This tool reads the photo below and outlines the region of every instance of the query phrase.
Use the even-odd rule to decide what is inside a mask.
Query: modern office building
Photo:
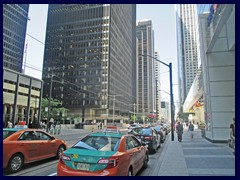
[[[45,83],[43,97],[50,97],[50,81],[52,85],[51,97],[60,100],[65,108],[71,109],[69,114],[82,116],[82,121],[93,120],[107,120],[104,122],[118,122],[128,117],[129,111],[135,102],[136,78],[136,5],[130,4],[49,4],[45,48],[43,67],[43,79]]]
[[[3,4],[3,67],[19,72],[19,73],[22,72],[22,68],[24,51],[24,46],[26,33],[27,23],[28,18],[29,4]]]
[[[235,4],[204,4],[202,5],[198,5],[199,21],[199,45],[200,53],[199,55],[201,63],[201,68],[199,68],[199,74],[196,78],[191,88],[193,90],[188,95],[187,99],[184,104],[183,108],[185,112],[190,112],[191,110],[195,110],[195,114],[205,122],[205,136],[209,141],[216,142],[226,142],[230,137],[230,126],[235,116],[235,41]]]
[[[195,4],[178,4],[175,6],[176,12],[177,35],[178,51],[178,62],[179,84],[179,93],[180,103],[184,103],[185,100],[191,87],[197,72],[198,68],[198,61],[197,46],[198,42],[197,33],[198,26],[197,19],[197,5]]]
[[[161,113],[161,118],[160,116],[161,121],[166,123],[166,122],[170,123],[170,103],[166,101],[161,101],[161,105],[160,109]]]
[[[6,127],[8,121],[11,121],[15,125],[20,120],[25,120],[27,125],[32,125],[32,127],[38,127],[41,114],[41,109],[42,89],[43,81],[17,72],[3,67],[3,126]]]
[[[156,92],[155,88],[154,88],[156,83],[155,78],[155,60],[153,59],[154,55],[154,44],[153,40],[154,36],[153,32],[152,21],[150,20],[142,20],[137,22],[136,34],[137,40],[137,58],[137,104],[137,112],[147,115],[148,113],[152,113],[155,109],[154,100]]]

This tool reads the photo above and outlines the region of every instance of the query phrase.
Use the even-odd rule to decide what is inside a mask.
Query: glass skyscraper
[[[128,4],[49,4],[43,68],[43,79],[45,82],[43,97],[49,97],[49,93],[50,77],[53,77],[53,84],[52,97],[61,101],[63,106],[69,109],[71,114],[78,115],[82,114],[82,120],[105,119],[113,119],[112,115],[119,116],[115,120],[121,119],[120,116],[127,116],[131,105],[135,102],[136,55],[136,5]]]
[[[27,23],[28,18],[29,4],[3,4],[3,66],[10,69],[21,73],[22,71],[23,58],[24,50],[24,46],[26,33]]]
[[[176,8],[176,16],[177,30],[178,52],[178,62],[179,84],[179,93],[180,101],[182,104],[185,100],[192,85],[194,79],[196,75],[198,68],[198,59],[197,46],[198,42],[197,33],[198,28],[197,15],[197,8],[196,4],[178,4],[174,7]]]
[[[154,35],[152,25],[152,21],[150,20],[143,20],[137,22],[137,34],[136,32],[137,40],[137,51],[138,55],[137,64],[137,112],[145,114],[154,112],[155,104],[156,104],[154,98],[156,99],[156,88],[154,88],[156,83],[155,78],[155,60],[153,59],[154,55],[154,43],[153,39]]]

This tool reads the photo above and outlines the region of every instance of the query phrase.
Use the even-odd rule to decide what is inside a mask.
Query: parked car
[[[148,146],[148,150],[152,152],[156,152],[157,150],[161,145],[161,139],[160,135],[158,135],[154,128],[150,127],[143,127],[139,128],[134,128],[130,131],[127,133],[135,135],[142,143],[146,143]]]
[[[60,176],[129,176],[137,174],[141,168],[146,168],[149,160],[147,147],[139,142],[135,136],[128,134],[100,132],[98,133],[93,133],[86,136],[79,141],[73,146],[67,150],[63,152],[58,163],[57,168],[57,175]]]
[[[143,131],[142,133],[142,127],[137,127],[130,129],[128,132],[128,134],[131,134],[138,138],[138,139],[142,144],[143,140],[143,136],[142,135]]]
[[[17,172],[21,169],[24,164],[52,157],[59,157],[61,152],[67,149],[67,145],[65,141],[58,139],[43,131],[38,129],[34,129],[15,127],[17,128],[4,128],[3,131],[3,168],[7,170],[8,172],[13,173]]]
[[[164,130],[166,132],[166,136],[169,132],[170,134],[171,129],[170,124],[162,123],[161,122],[161,126],[163,126]]]
[[[163,143],[165,141],[166,137],[166,132],[162,126],[158,125],[159,126],[155,126],[153,127],[160,136],[161,138],[161,143]]]
[[[137,127],[141,127],[141,125],[136,123],[132,124],[127,128],[130,130]]]
[[[102,131],[105,133],[120,133],[120,130],[116,128],[118,127],[114,126],[108,126]]]

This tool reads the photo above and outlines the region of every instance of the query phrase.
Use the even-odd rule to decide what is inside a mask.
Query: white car
[[[128,128],[128,129],[132,129],[136,127],[143,127],[139,124],[133,123],[135,124],[131,124]]]

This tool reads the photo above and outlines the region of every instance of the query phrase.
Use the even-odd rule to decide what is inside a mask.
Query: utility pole
[[[157,89],[158,85],[157,87],[158,80],[156,78],[156,122],[158,119],[158,97],[157,99],[158,95],[158,87]]]
[[[24,63],[23,74],[26,74],[26,67],[27,55],[27,51],[28,41],[28,39],[26,44],[24,54],[25,52],[25,58]]]
[[[135,114],[135,110],[136,106],[135,108],[136,104],[134,102],[134,124],[135,122],[135,117],[136,119]]]
[[[115,95],[113,95],[113,124],[114,126],[114,122],[115,118],[114,119],[115,113]]]
[[[170,89],[170,94],[171,110],[171,136],[173,142],[174,140],[174,109],[173,94],[173,90],[172,85],[173,87],[172,78],[172,63],[167,64],[154,57],[150,55],[140,55],[142,56],[146,56],[150,57],[164,65],[168,67],[169,69],[169,73]]]
[[[48,112],[47,125],[47,129],[46,127],[47,132],[49,132],[49,128],[50,114],[50,109],[51,111],[50,107],[52,92],[52,88],[53,76],[53,72],[52,70],[52,74],[50,82],[49,98],[48,105]]]

